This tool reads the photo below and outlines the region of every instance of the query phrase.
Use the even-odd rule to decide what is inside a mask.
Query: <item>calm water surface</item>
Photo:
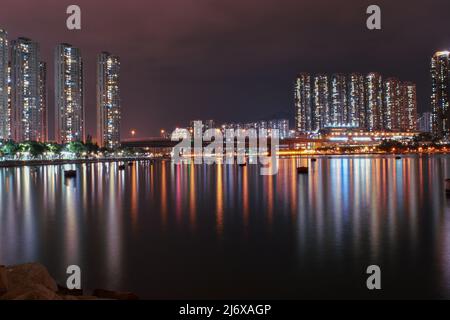
[[[78,264],[82,270],[83,287],[87,289],[101,288],[132,291],[144,298],[426,298],[450,298],[450,200],[445,197],[444,179],[450,176],[450,156],[409,156],[399,160],[389,157],[347,157],[319,158],[307,176],[297,176],[295,167],[309,163],[308,159],[280,159],[279,175],[262,177],[257,166],[242,167],[222,165],[174,165],[169,162],[141,163],[120,172],[116,163],[12,168],[0,168],[0,263],[6,265],[37,261],[45,264],[60,283],[65,283],[67,265]],[[378,264],[382,271],[382,290],[375,293],[365,289],[366,269],[369,264]],[[67,182],[62,173],[71,167],[78,170],[77,178]]]

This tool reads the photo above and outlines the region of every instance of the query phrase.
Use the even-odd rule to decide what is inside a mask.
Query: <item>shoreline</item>
[[[0,161],[0,168],[9,168],[31,166],[41,166],[57,165],[78,164],[103,163],[119,162],[142,161],[158,161],[169,160],[171,159],[162,157],[154,158],[124,157],[126,158],[110,158],[88,159],[65,159],[43,160],[8,160]],[[295,157],[302,158],[317,158],[324,157],[347,156],[393,156],[408,156],[415,155],[420,156],[443,155],[447,155],[447,152],[407,152],[403,153],[346,153],[300,154],[280,154],[278,158],[283,159]]]
[[[142,161],[162,160],[164,158],[143,158],[129,157],[127,158],[112,158],[90,159],[66,159],[44,160],[10,160],[0,161],[0,168],[22,167],[27,166],[37,166],[60,165],[73,164],[96,163],[119,162]]]

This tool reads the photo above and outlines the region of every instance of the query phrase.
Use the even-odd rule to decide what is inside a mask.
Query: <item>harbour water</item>
[[[65,284],[67,266],[75,264],[81,267],[83,289],[100,288],[131,291],[143,298],[386,298],[450,298],[450,200],[445,195],[444,180],[450,177],[450,155],[410,155],[397,159],[393,156],[346,156],[320,157],[314,163],[306,158],[279,159],[279,173],[274,176],[261,176],[258,166],[173,164],[169,161],[137,162],[124,170],[118,170],[118,163],[100,163],[8,168],[0,168],[0,264],[7,265],[40,261],[60,283]],[[373,264],[379,265],[382,273],[382,290],[374,292],[366,289],[366,268]],[[309,175],[297,175],[297,166],[310,166]],[[77,170],[76,178],[66,179],[63,172],[69,169]]]

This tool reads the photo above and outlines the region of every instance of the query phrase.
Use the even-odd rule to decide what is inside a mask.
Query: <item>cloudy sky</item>
[[[419,111],[429,109],[430,81],[429,70],[430,58],[434,51],[450,49],[450,0],[409,1],[403,0],[269,0],[94,0],[1,0],[0,27],[7,29],[10,39],[25,36],[40,42],[42,60],[49,62],[49,121],[53,124],[53,49],[57,43],[66,42],[81,48],[85,63],[87,132],[95,134],[95,56],[102,51],[109,51],[120,56],[122,61],[121,93],[123,112],[122,136],[126,138],[133,127],[140,136],[156,135],[160,129],[186,125],[190,119],[215,119],[219,121],[247,121],[268,118],[275,115],[294,115],[293,82],[298,72],[380,72],[385,76],[394,76],[414,82],[418,85]],[[382,31],[370,31],[366,29],[366,7],[371,4],[378,4],[382,10]],[[69,31],[66,27],[66,7],[71,4],[80,5],[82,12],[82,31]]]

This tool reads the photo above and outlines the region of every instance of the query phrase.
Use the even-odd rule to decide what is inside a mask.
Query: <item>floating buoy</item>
[[[128,162],[128,166],[133,166],[135,164],[132,162]]]
[[[247,163],[243,163],[239,164],[240,167],[244,167],[247,166]]]
[[[125,165],[123,164],[121,165],[119,165],[118,168],[120,170],[124,170],[125,169]]]
[[[64,174],[65,178],[75,178],[77,173],[76,170],[67,170],[63,172],[65,173]]]
[[[395,159],[398,160],[403,159],[399,156],[396,156]]]
[[[318,160],[316,158],[312,158],[311,161],[312,162],[316,162]]]
[[[308,174],[309,170],[308,167],[298,167],[297,169],[297,173],[300,174]]]
[[[446,179],[445,182],[445,191],[448,197],[449,195],[450,197],[450,179]]]

